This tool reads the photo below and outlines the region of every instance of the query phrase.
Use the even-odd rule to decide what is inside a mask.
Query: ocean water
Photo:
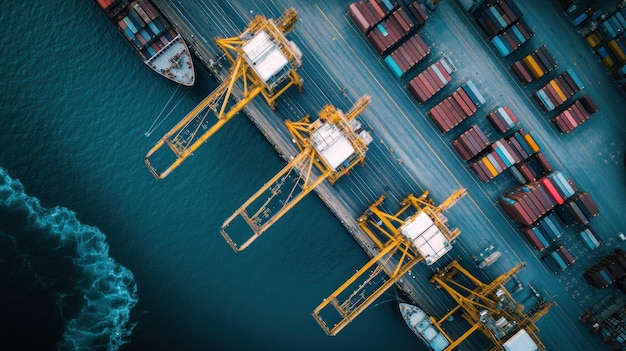
[[[426,349],[404,325],[391,292],[336,337],[327,337],[310,316],[314,307],[367,261],[366,256],[316,196],[309,196],[244,253],[234,254],[219,234],[220,224],[252,193],[285,165],[246,117],[238,116],[164,181],[155,181],[143,164],[143,156],[158,139],[217,85],[201,67],[197,71],[196,87],[179,88],[147,68],[91,0],[53,0],[35,2],[0,1],[0,19],[3,26],[0,73],[0,265],[2,276],[0,303],[3,313],[0,344],[2,350],[237,350],[404,349]]]

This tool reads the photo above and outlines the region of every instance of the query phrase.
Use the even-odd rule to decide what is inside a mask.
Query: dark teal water
[[[2,327],[0,349],[85,349],[169,350],[258,349],[421,349],[425,348],[403,324],[395,303],[385,303],[366,312],[336,338],[326,337],[310,315],[315,306],[368,260],[362,251],[316,197],[308,197],[244,253],[234,254],[218,233],[222,221],[285,164],[246,118],[238,116],[165,181],[155,181],[143,165],[143,156],[157,140],[216,85],[201,68],[194,89],[181,89],[147,69],[91,0],[54,0],[33,2],[0,1],[0,22],[3,26],[0,73],[0,168],[0,250]],[[149,138],[144,135],[172,95],[178,107]],[[393,293],[380,300],[394,301]]]

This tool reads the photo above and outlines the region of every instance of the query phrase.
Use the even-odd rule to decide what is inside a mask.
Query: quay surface
[[[458,70],[452,77],[453,81],[426,104],[418,106],[404,88],[405,80],[397,80],[346,15],[348,1],[313,2],[291,1],[203,1],[171,2],[154,0],[204,62],[212,67],[217,78],[224,76],[226,67],[220,67],[219,55],[212,39],[238,35],[256,14],[277,18],[288,7],[295,7],[300,18],[293,32],[288,35],[303,51],[303,66],[299,73],[304,78],[305,92],[289,91],[279,99],[277,111],[270,110],[262,99],[254,100],[244,111],[284,159],[296,154],[296,149],[283,123],[284,119],[297,120],[308,114],[314,115],[328,102],[346,111],[362,94],[372,95],[372,104],[359,118],[374,137],[363,168],[357,167],[333,186],[325,184],[317,188],[317,194],[363,248],[371,254],[371,245],[354,221],[381,194],[387,195],[386,206],[393,212],[408,193],[420,194],[427,188],[437,204],[459,187],[468,188],[468,195],[446,213],[451,225],[462,230],[449,256],[431,267],[420,263],[406,279],[404,288],[426,312],[435,316],[442,316],[452,304],[444,293],[435,290],[428,280],[435,271],[457,256],[471,266],[471,257],[492,243],[505,254],[498,262],[484,271],[473,272],[487,280],[504,272],[522,260],[529,264],[520,275],[520,281],[532,283],[547,299],[554,299],[558,305],[539,321],[540,337],[549,350],[595,350],[600,340],[575,320],[583,309],[606,293],[587,286],[581,274],[594,260],[616,247],[625,247],[614,235],[625,227],[626,183],[623,167],[625,121],[617,115],[624,109],[624,98],[584,41],[565,20],[555,3],[544,4],[540,1],[516,2],[536,35],[510,58],[501,59],[473,22],[453,1],[443,1],[420,32],[431,49],[431,54],[415,71],[421,71],[444,54],[452,59]],[[600,215],[590,223],[605,242],[599,253],[589,253],[573,233],[562,240],[578,260],[574,266],[557,276],[547,271],[538,254],[524,241],[515,224],[504,215],[496,203],[497,197],[516,183],[511,174],[503,174],[486,184],[481,183],[451,148],[449,141],[473,123],[492,131],[484,116],[487,112],[506,104],[521,118],[521,127],[534,133],[544,146],[542,150],[557,170],[565,172],[581,190],[588,191],[600,209]],[[585,89],[600,106],[600,111],[570,135],[560,135],[529,95],[537,85],[521,86],[507,66],[522,54],[530,52],[545,43],[559,64],[556,73],[572,68],[584,82]],[[469,121],[443,136],[425,114],[427,110],[470,78],[488,100]],[[259,240],[275,240],[286,233],[273,232]],[[195,158],[186,162],[203,162],[201,148]],[[472,338],[469,345],[482,345],[484,339]],[[333,291],[319,291],[320,301]],[[498,137],[496,132],[490,132],[492,141]],[[355,270],[365,262],[354,262]],[[297,205],[292,211],[306,211]],[[185,172],[183,165],[177,172]]]

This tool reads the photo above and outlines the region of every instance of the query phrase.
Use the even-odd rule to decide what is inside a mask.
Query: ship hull
[[[187,86],[192,86],[195,81],[194,66],[190,52],[183,38],[174,30],[169,22],[149,0],[96,0],[96,2],[109,18],[126,40],[148,66],[157,73],[177,83]]]
[[[400,311],[405,321],[411,330],[433,351],[443,351],[450,344],[443,334],[438,331],[432,324],[428,315],[416,306],[405,303],[400,303],[399,305]]]

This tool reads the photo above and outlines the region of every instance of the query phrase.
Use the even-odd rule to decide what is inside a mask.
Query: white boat
[[[438,331],[432,324],[428,315],[421,309],[413,305],[405,303],[400,303],[399,305],[400,311],[409,328],[433,351],[442,351],[451,344],[450,343],[441,332]]]

